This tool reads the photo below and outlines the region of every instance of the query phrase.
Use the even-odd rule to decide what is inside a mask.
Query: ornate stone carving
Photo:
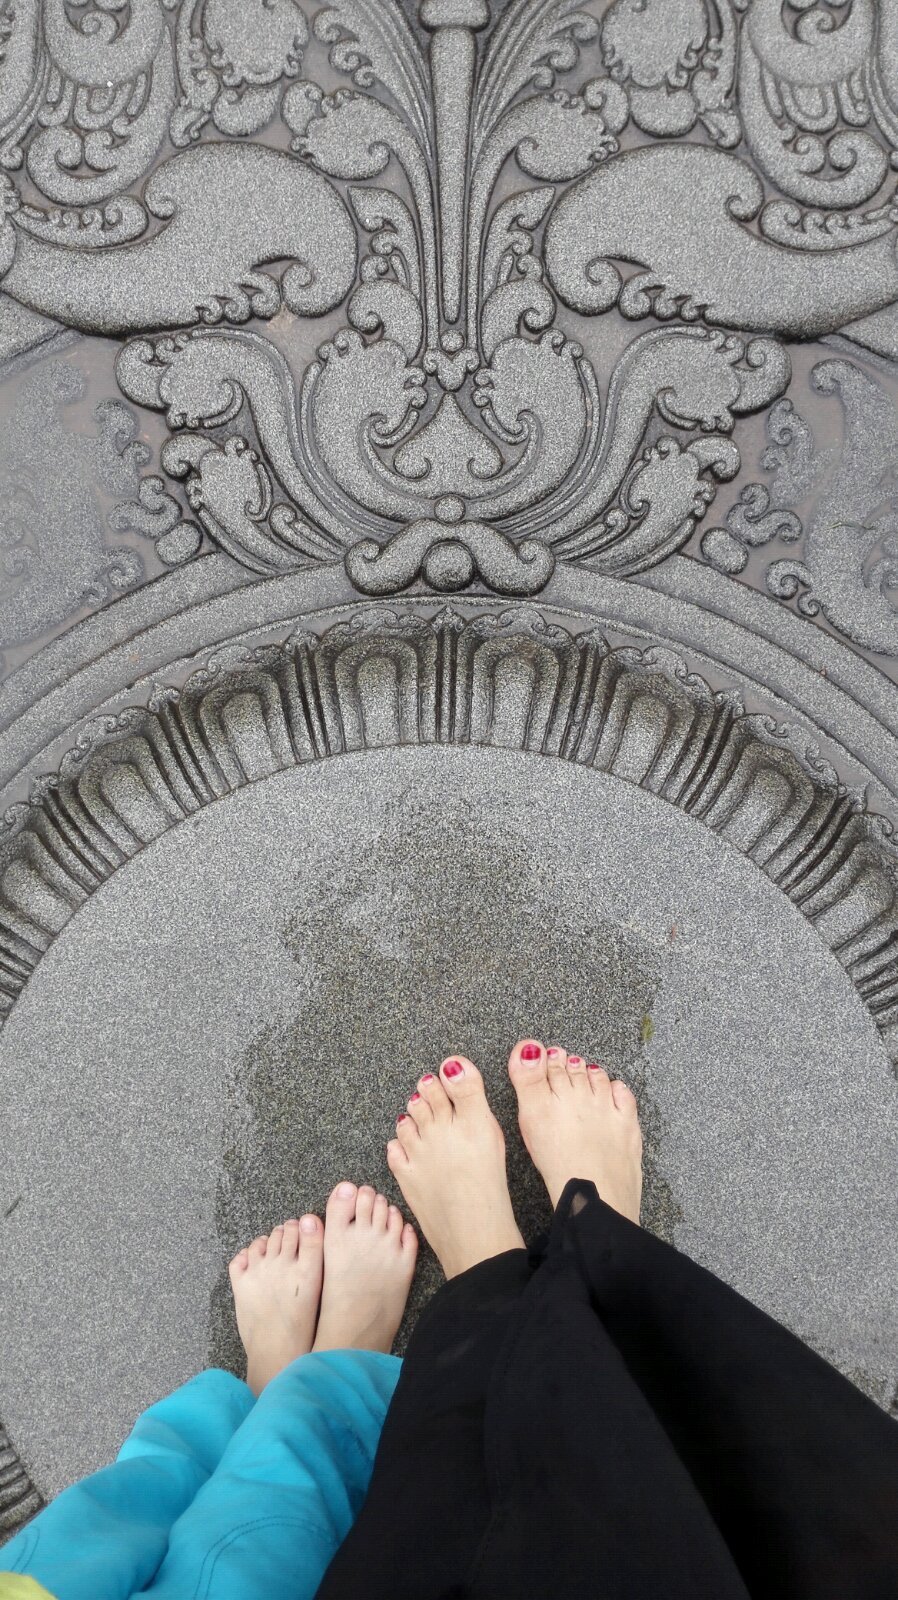
[[[87,331],[155,334],[124,345],[117,374],[128,397],[164,412],[174,433],[161,458],[213,540],[255,572],[275,572],[338,559],[364,593],[398,592],[416,581],[447,592],[478,581],[505,594],[537,594],[560,560],[636,574],[683,545],[741,458],[730,435],[739,416],[769,406],[789,382],[789,357],[775,338],[831,333],[898,300],[894,212],[887,200],[845,225],[845,208],[872,201],[883,185],[898,129],[898,88],[891,62],[898,23],[895,0],[876,8],[860,0],[837,22],[819,6],[685,0],[664,6],[619,0],[599,19],[567,0],[513,0],[494,18],[485,4],[424,1],[413,24],[400,4],[343,0],[309,19],[295,0],[239,5],[232,0],[147,0],[127,13],[96,0],[76,17],[57,0],[37,0],[8,18],[4,160],[62,211],[42,211],[8,180],[0,248],[4,290],[33,311]],[[558,323],[558,299],[582,313],[679,321],[638,335],[605,375]],[[298,374],[266,335],[232,327],[282,310],[318,318],[346,301],[346,321]],[[323,44],[344,86],[329,94],[300,68]],[[293,136],[289,152],[254,138],[277,117]],[[754,168],[730,150],[742,138],[762,172],[790,199],[768,195]],[[197,535],[180,531],[164,560],[190,559]],[[619,141],[629,125],[663,142],[625,149]],[[601,69],[570,92],[556,80],[590,64]],[[166,491],[152,480],[144,511],[157,517]],[[178,149],[151,170],[166,132]],[[721,148],[687,140],[699,123]]]
[[[45,949],[96,888],[153,839],[225,794],[290,766],[350,751],[416,743],[496,745],[575,762],[640,786],[687,813],[741,850],[792,899],[839,957],[898,1059],[898,855],[889,826],[865,810],[862,796],[847,792],[830,766],[774,719],[745,713],[736,694],[712,691],[668,650],[610,649],[599,631],[574,635],[526,608],[466,621],[448,608],[435,617],[368,611],[332,626],[320,637],[301,631],[281,644],[230,648],[196,671],[183,689],[158,688],[147,707],[131,707],[88,728],[54,774],[36,782],[31,802],[7,814],[0,860],[0,1012],[8,1013]]]

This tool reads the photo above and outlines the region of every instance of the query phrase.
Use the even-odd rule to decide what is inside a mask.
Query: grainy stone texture
[[[889,1405],[896,1365],[889,1256],[898,1026],[898,505],[897,0],[860,4],[598,0],[454,4],[436,0],[214,0],[65,6],[38,0],[6,17],[0,165],[0,1174],[4,1357],[0,1380],[0,1539],[75,1473],[107,1457],[138,1407],[204,1360],[235,1356],[222,1268],[227,1252],[358,1161],[370,1167],[416,1066],[455,1047],[483,1058],[507,1120],[500,1061],[519,1032],[552,1030],[617,1064],[641,1095],[651,1160],[648,1223],[712,1264]],[[512,1172],[529,1220],[539,1211],[518,1152]]]
[[[891,1259],[896,1206],[887,1153],[895,1132],[892,1074],[870,1018],[842,971],[794,907],[733,849],[659,801],[613,779],[520,752],[433,749],[361,753],[274,777],[220,802],[150,847],[104,886],[54,944],[6,1027],[0,1054],[17,1208],[3,1230],[3,1409],[41,1487],[51,1492],[108,1457],[138,1409],[208,1360],[233,1362],[236,1350],[221,1266],[242,1240],[302,1206],[318,1206],[341,1175],[391,1186],[382,1147],[418,1073],[454,1049],[478,1059],[509,1138],[511,1182],[524,1224],[538,1228],[546,1210],[516,1133],[504,1059],[520,1032],[561,1040],[618,1071],[639,1094],[649,1147],[645,1223],[686,1248],[884,1398],[898,1366]],[[414,1304],[438,1281],[434,1264],[425,1262]]]

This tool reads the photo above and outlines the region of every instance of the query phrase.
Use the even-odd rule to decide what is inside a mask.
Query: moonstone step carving
[[[747,714],[734,693],[713,692],[668,651],[610,647],[597,630],[575,635],[527,608],[466,620],[448,608],[432,618],[386,611],[360,613],[321,634],[298,633],[278,645],[232,649],[193,675],[182,690],[159,689],[147,707],[133,707],[87,731],[54,775],[39,782],[33,802],[17,809],[3,845],[0,885],[0,1015],[7,1015],[45,950],[86,899],[121,866],[166,831],[226,794],[295,765],[364,749],[429,743],[498,746],[577,763],[639,786],[687,813],[744,853],[791,898],[842,962],[898,1060],[898,859],[887,825],[864,811],[827,766],[802,750],[799,738],[766,718]]]

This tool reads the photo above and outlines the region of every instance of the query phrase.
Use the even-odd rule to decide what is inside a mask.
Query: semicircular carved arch
[[[898,853],[889,823],[869,812],[797,731],[746,711],[735,691],[714,691],[667,649],[611,648],[600,631],[574,634],[526,607],[467,619],[448,608],[431,617],[386,610],[360,612],[321,633],[296,632],[279,644],[230,646],[193,674],[182,688],[158,688],[148,703],[90,723],[55,774],[38,780],[30,801],[9,813],[0,847],[0,1022],[5,1020],[51,942],[103,882],[160,835],[231,792],[289,768],[364,749],[423,744],[498,746],[573,762],[634,784],[685,812],[744,854],[794,902],[841,962],[880,1030],[893,1061],[898,1061]]]

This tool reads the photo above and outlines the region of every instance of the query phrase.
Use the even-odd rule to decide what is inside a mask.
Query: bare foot
[[[642,1185],[642,1139],[635,1096],[621,1080],[612,1080],[602,1067],[590,1064],[554,1045],[547,1050],[539,1041],[526,1040],[517,1043],[509,1059],[509,1073],[518,1097],[520,1129],[528,1150],[547,1187],[553,1206],[557,1204],[566,1183],[573,1178],[593,1180],[602,1200],[638,1225]]]
[[[510,1249],[523,1248],[524,1242],[515,1221],[506,1178],[504,1136],[488,1105],[479,1071],[467,1058],[453,1057],[442,1063],[439,1076],[425,1074],[397,1123],[397,1135],[387,1146],[388,1164],[448,1279],[482,1261]]]
[[[324,1239],[324,1285],[318,1328],[313,1347],[315,1351],[354,1348],[390,1353],[405,1307],[417,1259],[417,1238],[413,1226],[404,1223],[400,1211],[370,1186],[359,1187],[346,1181],[336,1186],[327,1203]]]
[[[308,1215],[299,1220],[291,1219],[237,1253],[228,1266],[234,1296],[238,1329],[247,1357],[247,1383],[257,1397],[268,1382],[294,1359],[311,1351],[321,1297],[324,1251],[324,1229],[318,1216]]]

